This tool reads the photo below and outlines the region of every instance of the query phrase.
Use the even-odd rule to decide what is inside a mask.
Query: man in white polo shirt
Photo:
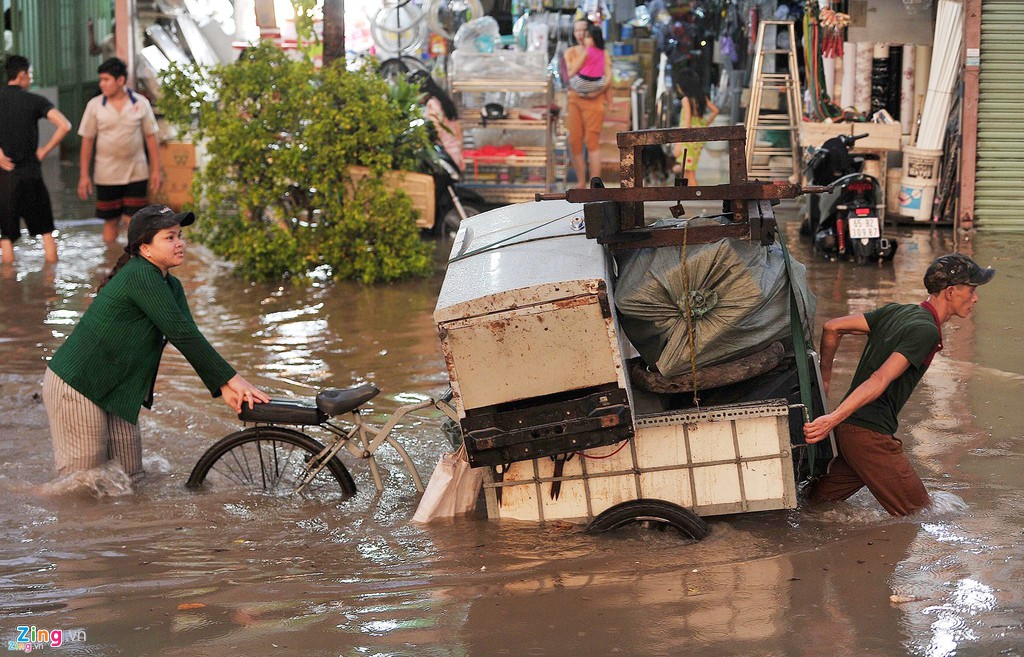
[[[148,204],[148,192],[159,190],[161,178],[155,118],[149,100],[126,87],[127,71],[125,63],[117,58],[109,58],[98,67],[101,94],[89,101],[85,109],[78,134],[82,137],[78,194],[84,200],[92,194],[94,181],[97,200],[96,215],[105,220],[103,235],[105,241],[112,242],[117,239],[121,216],[127,217]],[[90,178],[90,167],[95,150],[95,174]]]

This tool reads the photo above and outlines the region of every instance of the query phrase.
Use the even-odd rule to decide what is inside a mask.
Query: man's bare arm
[[[807,443],[816,443],[825,438],[832,429],[844,421],[857,410],[878,398],[893,381],[906,371],[910,364],[906,357],[899,353],[893,353],[880,368],[854,390],[850,394],[833,412],[822,416],[809,423],[804,425],[805,438]]]
[[[821,367],[822,380],[826,397],[829,392],[834,358],[841,340],[843,336],[848,334],[865,335],[870,333],[870,329],[864,314],[860,313],[832,319],[826,322],[823,328],[819,352]]]
[[[93,192],[93,187],[90,172],[95,138],[83,137],[80,150],[80,176],[77,190],[79,196],[82,200],[86,200]]]
[[[162,176],[159,153],[159,147],[156,134],[145,135],[145,140],[148,156],[150,174],[149,179],[149,190],[152,194],[158,191],[162,183]]]
[[[45,117],[54,125],[56,129],[54,134],[45,146],[38,148],[36,152],[37,159],[41,161],[45,158],[47,154],[55,148],[71,130],[71,123],[57,108],[51,108]]]

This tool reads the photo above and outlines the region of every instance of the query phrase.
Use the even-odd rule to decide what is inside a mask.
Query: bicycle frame
[[[318,426],[335,436],[310,463],[310,468],[301,481],[295,492],[302,492],[305,488],[342,448],[347,449],[354,457],[368,460],[371,473],[378,492],[383,492],[383,482],[374,456],[377,449],[386,442],[396,450],[401,457],[419,492],[424,492],[423,482],[411,458],[399,442],[391,435],[395,427],[408,414],[433,406],[451,419],[458,422],[458,416],[454,408],[446,400],[430,398],[419,403],[403,405],[392,414],[384,425],[378,426],[362,421],[359,407],[351,412],[351,429],[326,420]]]

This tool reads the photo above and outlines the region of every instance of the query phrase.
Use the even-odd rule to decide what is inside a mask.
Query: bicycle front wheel
[[[205,485],[216,490],[234,489],[263,491],[278,494],[294,493],[307,473],[316,465],[316,457],[324,448],[322,444],[304,433],[279,427],[259,427],[248,428],[225,437],[209,448],[198,461],[185,485],[189,488],[198,488]],[[340,494],[346,498],[355,494],[356,488],[352,477],[342,462],[335,455],[303,490],[303,494],[314,496]]]

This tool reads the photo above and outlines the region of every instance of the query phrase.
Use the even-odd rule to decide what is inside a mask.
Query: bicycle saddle
[[[316,404],[320,411],[331,417],[352,411],[378,395],[380,391],[374,384],[366,383],[343,389],[329,389],[319,392],[316,396]]]

